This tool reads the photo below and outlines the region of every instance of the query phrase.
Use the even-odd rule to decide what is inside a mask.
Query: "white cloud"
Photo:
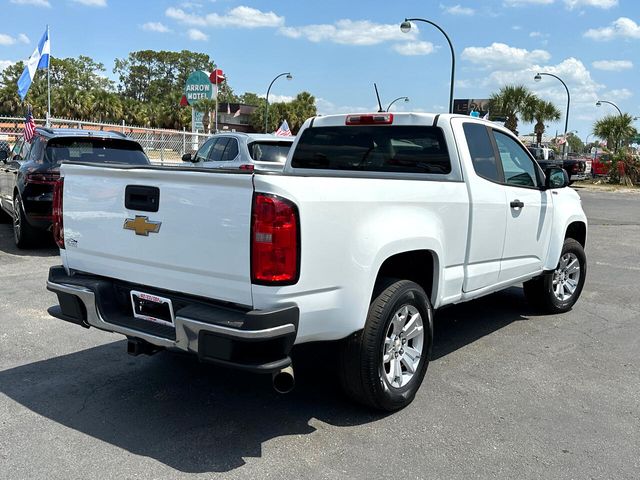
[[[520,6],[533,5],[546,5],[554,3],[555,0],[504,0],[503,3],[506,6],[516,7]]]
[[[304,38],[315,43],[327,41],[339,44],[354,45],[376,45],[388,41],[405,41],[409,39],[414,39],[418,30],[414,24],[410,32],[406,34],[401,32],[398,24],[379,24],[364,20],[341,19],[332,24],[320,24],[297,27],[284,27],[280,29],[280,33],[291,38]]]
[[[530,51],[525,49],[512,47],[503,43],[498,43],[494,42],[491,46],[485,47],[468,47],[463,50],[461,57],[466,60],[487,69],[498,70],[512,70],[524,68],[536,62],[545,62],[549,60],[551,56],[547,51],[538,49]]]
[[[601,60],[592,62],[592,66],[597,69],[601,70],[610,71],[619,71],[633,68],[633,64],[632,61],[626,60]]]
[[[269,102],[270,104],[275,103],[288,103],[292,102],[295,98],[294,96],[281,95],[273,94],[270,93],[269,98]],[[265,98],[267,94],[261,94],[257,96],[261,97],[259,98]]]
[[[5,46],[13,45],[18,42],[26,44],[29,44],[30,42],[29,38],[23,33],[20,33],[16,38],[10,35],[0,33],[0,45]]]
[[[147,22],[141,26],[142,29],[146,31],[161,33],[166,33],[171,31],[169,28],[160,22]]]
[[[632,97],[633,93],[627,88],[620,89],[613,89],[604,93],[603,96],[609,99],[620,100],[626,99]]]
[[[555,104],[562,113],[566,110],[567,96],[566,91],[561,83],[554,78],[542,75],[542,81],[534,82],[533,77],[540,72],[551,73],[561,78],[567,85],[571,95],[571,103],[570,124],[580,113],[590,115],[589,119],[594,119],[597,113],[595,109],[595,103],[600,97],[605,86],[594,81],[585,65],[578,59],[570,57],[555,65],[539,65],[533,64],[520,70],[500,71],[494,71],[481,80],[480,85],[493,91],[497,91],[499,87],[509,84],[522,84],[529,88],[541,98]]]
[[[414,41],[416,42],[411,42],[395,44],[392,48],[401,55],[410,56],[423,55],[427,55],[433,53],[435,49],[434,45],[430,42],[420,41]]]
[[[189,38],[190,39],[196,41],[207,41],[209,37],[208,36],[208,35],[198,29],[192,28],[188,30],[187,34]]]
[[[72,0],[73,2],[92,7],[106,7],[107,5],[107,0]]]
[[[31,5],[45,7],[51,7],[51,5],[48,0],[10,0],[11,2],[12,3],[20,5]]]
[[[611,40],[617,37],[636,39],[640,39],[640,25],[629,18],[625,17],[620,17],[608,26],[595,29],[590,29],[584,33],[584,36],[599,41],[606,41]]]
[[[244,28],[275,27],[279,27],[283,26],[285,21],[284,17],[279,16],[272,12],[263,12],[257,9],[245,6],[238,6],[228,11],[226,14],[222,15],[215,13],[211,13],[204,16],[191,14],[179,8],[169,7],[165,12],[166,16],[182,23],[197,26],[231,27]]]
[[[453,15],[458,15],[469,16],[473,15],[475,12],[474,8],[464,7],[459,4],[451,6],[439,5],[444,11],[445,13]]]
[[[12,65],[16,63],[17,62],[15,62],[8,60],[0,60],[0,72]]]
[[[316,103],[317,113],[320,115],[343,114],[347,113],[370,112],[374,112],[378,111],[378,104],[373,104],[369,106],[360,106],[338,105],[328,100],[321,98],[316,98]]]
[[[589,6],[598,8],[607,9],[611,8],[618,5],[618,0],[564,0],[564,2],[569,9],[573,9],[577,7],[585,7]]]

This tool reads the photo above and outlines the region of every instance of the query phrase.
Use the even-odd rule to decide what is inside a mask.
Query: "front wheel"
[[[433,327],[433,311],[428,298],[423,289],[416,283],[406,280],[392,282],[375,297],[370,306],[364,329],[354,334],[344,342],[340,368],[342,386],[348,396],[360,403],[381,410],[392,411],[400,409],[411,403],[419,388],[426,372],[432,347]]]
[[[533,307],[538,308],[547,313],[563,313],[569,311],[577,301],[580,296],[586,278],[587,268],[586,256],[582,244],[571,238],[566,238],[564,243],[559,262],[554,271],[524,283],[524,292],[527,299]]]

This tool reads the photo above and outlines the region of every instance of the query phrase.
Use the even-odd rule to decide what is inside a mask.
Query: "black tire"
[[[353,334],[343,342],[339,368],[342,388],[349,397],[357,402],[379,410],[394,411],[407,406],[414,398],[421,384],[427,369],[431,352],[433,333],[433,311],[429,299],[422,288],[416,283],[406,280],[386,281],[387,286],[379,291],[370,305],[364,329]],[[405,306],[411,306],[419,312],[422,319],[424,333],[421,354],[414,372],[407,384],[399,387],[392,386],[389,382],[382,361],[385,342],[394,314]]]
[[[560,257],[560,261],[555,271],[541,276],[526,282],[523,284],[525,297],[531,306],[545,313],[550,313],[554,314],[567,312],[573,307],[579,298],[585,282],[587,271],[587,262],[583,247],[580,243],[571,238],[566,238],[563,247]],[[554,278],[561,269],[562,260],[565,255],[573,255],[578,261],[580,269],[580,273],[576,288],[569,298],[561,299],[554,293]]]
[[[35,245],[37,234],[36,229],[29,224],[26,218],[22,201],[19,195],[15,195],[13,204],[14,208],[13,226],[14,236],[14,241],[17,247],[21,249],[29,248]]]

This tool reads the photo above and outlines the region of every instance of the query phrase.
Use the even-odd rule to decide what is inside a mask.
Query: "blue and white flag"
[[[25,68],[17,83],[19,96],[23,101],[26,96],[37,70],[49,68],[50,56],[50,45],[49,28],[48,26],[38,45],[31,56],[27,61]]]

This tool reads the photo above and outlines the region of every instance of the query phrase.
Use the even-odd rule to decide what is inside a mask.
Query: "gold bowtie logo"
[[[135,231],[136,235],[147,236],[151,233],[158,233],[160,229],[161,222],[149,221],[147,216],[140,216],[136,215],[134,220],[129,218],[125,220],[123,228],[129,230]]]

